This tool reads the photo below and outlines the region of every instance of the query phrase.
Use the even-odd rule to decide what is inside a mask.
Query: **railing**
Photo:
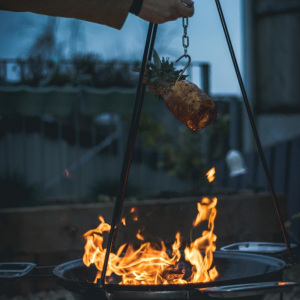
[[[0,59],[0,84],[10,83],[12,82],[22,84],[20,83],[25,82],[25,71],[28,67],[31,62],[29,60],[15,59]],[[208,94],[210,93],[210,67],[209,63],[196,61],[192,61],[190,65],[186,72],[189,76],[189,81],[191,81],[198,85],[200,85],[203,91]],[[68,60],[50,61],[44,61],[42,60],[38,62],[42,65],[46,66],[42,75],[46,77],[51,70],[55,64],[59,64],[61,68],[66,70],[69,69],[74,73],[74,62]],[[135,61],[127,62],[121,61],[119,62],[114,62],[119,66],[129,66],[130,70],[134,69],[139,63]],[[112,62],[99,62],[94,63],[98,66],[102,65],[105,66],[109,66]],[[179,62],[177,66],[183,67],[184,63]]]
[[[32,117],[27,117],[15,115],[4,116],[0,121],[0,167],[0,174],[22,174],[30,184],[35,184],[39,189],[39,197],[44,198],[62,198],[66,197],[73,198],[78,198],[89,195],[90,186],[100,179],[105,178],[116,180],[119,175],[119,171],[122,161],[127,131],[127,126],[117,118],[116,122],[108,126],[94,122],[93,118],[87,119],[75,114],[64,118],[54,118],[47,115]],[[184,183],[163,171],[156,168],[155,153],[152,149],[144,149],[138,144],[135,150],[131,174],[132,178],[131,183],[146,190],[150,188],[158,191],[161,189],[182,188]]]

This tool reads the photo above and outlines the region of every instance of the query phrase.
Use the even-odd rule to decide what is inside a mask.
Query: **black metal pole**
[[[242,94],[245,105],[248,115],[255,140],[263,167],[273,201],[279,221],[283,236],[287,249],[289,257],[290,262],[293,263],[294,259],[291,248],[290,244],[287,238],[287,234],[284,225],[282,216],[273,186],[264,154],[263,151],[257,130],[251,109],[246,92],[236,59],[234,51],[232,45],[230,37],[225,20],[219,0],[215,0],[224,32],[233,63],[238,80]]]
[[[123,205],[124,197],[125,193],[130,169],[131,161],[141,113],[144,98],[145,90],[146,85],[143,82],[144,75],[146,66],[147,60],[151,60],[152,53],[156,36],[157,26],[150,23],[149,25],[144,52],[138,84],[136,93],[131,121],[128,135],[125,153],[117,192],[113,215],[111,223],[111,229],[109,234],[105,257],[101,278],[97,283],[100,288],[104,288],[107,268],[110,253],[117,234],[117,228],[119,223]]]

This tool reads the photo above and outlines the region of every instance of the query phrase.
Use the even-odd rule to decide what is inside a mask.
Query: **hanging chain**
[[[189,46],[189,36],[187,34],[188,23],[188,19],[187,17],[183,17],[182,19],[182,23],[184,31],[184,33],[182,37],[182,42],[184,50],[184,55],[185,57],[189,54],[187,54],[187,49]]]
[[[181,71],[178,78],[177,78],[176,82],[180,79],[183,74],[190,64],[191,60],[191,58],[188,54],[189,41],[189,37],[187,34],[188,23],[188,19],[187,17],[183,17],[182,19],[182,23],[184,31],[184,33],[182,37],[182,43],[184,50],[184,54],[175,61],[176,63],[180,61],[183,57],[188,58],[188,62],[185,66],[183,70],[181,70]]]

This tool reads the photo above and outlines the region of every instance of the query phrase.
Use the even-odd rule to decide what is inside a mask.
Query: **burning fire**
[[[208,181],[211,182],[215,179],[215,169],[213,166],[213,168],[209,170],[206,174]]]
[[[216,249],[215,242],[217,238],[213,232],[214,228],[214,222],[217,212],[216,208],[217,198],[210,199],[205,196],[197,205],[198,213],[193,223],[192,229],[204,221],[208,221],[208,228],[202,232],[202,236],[193,241],[185,247],[184,254],[184,259],[192,265],[191,270],[187,271],[180,265],[181,254],[180,250],[181,244],[181,237],[180,232],[177,232],[174,243],[172,246],[172,253],[167,254],[167,249],[163,241],[159,244],[147,242],[141,234],[142,230],[138,230],[136,236],[142,243],[140,247],[136,250],[133,245],[122,244],[116,253],[110,253],[106,276],[115,274],[121,277],[120,284],[131,285],[152,285],[181,284],[207,282],[214,280],[218,275],[216,268],[212,267],[213,259],[213,253]],[[98,270],[99,270],[94,282],[96,283],[98,278],[100,278],[106,251],[103,247],[103,233],[110,231],[111,226],[105,222],[104,218],[99,216],[100,224],[96,229],[91,230],[83,234],[86,240],[85,251],[83,258],[83,262],[87,267],[94,263]],[[137,220],[136,208],[132,208],[131,211],[133,219]],[[125,225],[125,217],[121,221]]]

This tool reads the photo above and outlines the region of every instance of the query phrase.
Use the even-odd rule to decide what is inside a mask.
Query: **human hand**
[[[181,17],[192,17],[194,13],[194,2],[191,0],[143,0],[143,4],[140,12],[138,16],[144,20],[157,24],[166,23],[164,22],[175,20]]]

